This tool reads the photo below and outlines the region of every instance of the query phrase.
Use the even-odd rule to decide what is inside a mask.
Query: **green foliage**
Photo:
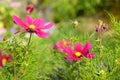
[[[100,5],[101,1],[102,0],[93,0],[95,1],[91,0],[58,0],[54,3],[53,4],[54,18],[55,21],[58,22],[62,20],[70,18],[74,18],[82,14],[83,15],[84,14],[88,14],[86,15],[90,14],[88,15],[95,13],[96,6]]]
[[[114,33],[113,38],[114,36],[113,42],[117,43],[119,43],[115,45],[119,45],[120,43],[119,39],[120,41],[120,21],[115,19],[116,18],[112,15],[108,13],[108,14],[110,17],[111,21],[113,25],[113,28],[112,26]]]
[[[53,16],[53,20],[56,22],[64,21],[64,20],[68,19],[72,19],[77,17],[81,15],[90,15],[95,13],[98,7],[102,4],[102,0],[43,0],[42,2],[42,4],[43,2],[42,7],[46,8],[44,7],[48,7],[52,8],[52,13],[54,14],[50,16]]]
[[[0,27],[5,27],[9,29],[13,24],[12,20],[11,22],[11,17],[16,13],[12,10],[11,9],[10,7],[6,5],[0,4],[0,22],[4,23],[2,24],[4,25]]]
[[[37,54],[38,54],[35,50],[33,53],[31,48],[28,50],[27,51],[28,46],[27,48],[27,44],[26,40],[28,39],[20,38],[24,36],[22,35],[16,35],[14,36],[13,36],[7,40],[1,43],[2,46],[0,46],[1,49],[5,51],[9,54],[10,54],[12,58],[12,62],[11,62],[1,69],[2,70],[0,78],[2,80],[11,80],[16,79],[21,80],[25,80],[31,78],[29,79],[34,80],[38,79],[39,62],[35,60],[39,59],[38,58]],[[30,76],[32,75],[35,77]]]

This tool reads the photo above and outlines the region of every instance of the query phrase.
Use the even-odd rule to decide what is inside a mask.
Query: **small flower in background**
[[[32,5],[28,5],[26,8],[26,10],[27,14],[31,14],[34,10],[34,6]]]
[[[10,27],[10,31],[12,35],[15,34],[16,30],[13,26],[11,29]]]
[[[100,28],[97,24],[96,27],[96,32],[101,33],[102,33],[102,28]]]
[[[120,59],[117,59],[115,60],[116,64],[120,64]]]
[[[0,35],[4,35],[2,34],[6,33],[6,29],[5,28],[1,28],[0,31]]]
[[[0,40],[1,42],[4,38],[4,36],[0,35]]]
[[[4,24],[1,20],[0,23],[0,35],[4,35],[2,34],[6,33],[6,29],[4,28]]]
[[[96,32],[101,33],[104,31],[107,31],[108,29],[108,24],[104,23],[103,22],[102,20],[98,20],[98,24],[96,26]]]
[[[0,23],[0,29],[4,27],[4,24],[1,20]]]
[[[65,48],[68,48],[66,47],[70,46],[70,41],[65,39],[63,39],[59,41],[54,45],[54,49],[56,50],[60,50],[59,51],[63,52]]]
[[[11,62],[11,59],[8,54],[2,54],[0,57],[0,67],[6,66],[5,65],[6,63]]]
[[[102,20],[98,20],[98,25],[101,26],[103,25],[103,21]]]
[[[50,23],[46,25],[45,26],[44,22],[45,24],[44,19],[36,18],[38,19],[33,20],[30,16],[26,16],[25,22],[24,22],[19,18],[17,16],[13,16],[13,20],[15,24],[25,29],[23,30],[21,30],[16,33],[21,32],[35,32],[36,33],[38,37],[43,38],[47,38],[51,35],[49,34],[44,32],[43,30],[49,29],[49,28],[53,27],[53,23]]]
[[[76,44],[75,46],[75,50],[71,50],[73,49],[70,47],[66,47],[68,48],[64,49],[64,52],[68,55],[64,57],[66,58],[65,59],[74,61],[78,61],[82,59],[83,56],[90,59],[94,58],[95,54],[90,54],[90,52],[89,52],[92,47],[91,43],[89,42],[87,42],[85,46],[83,47],[85,48],[82,48],[82,44],[80,43]]]
[[[108,30],[108,24],[105,24],[104,22],[103,27],[104,30]]]
[[[78,25],[78,21],[76,20],[72,22],[74,23],[73,24],[77,26]]]
[[[11,8],[20,8],[21,7],[21,3],[19,2],[10,1],[9,4]]]
[[[4,28],[4,23],[1,21],[0,22],[0,40],[1,42],[4,38],[4,34],[8,31]]]

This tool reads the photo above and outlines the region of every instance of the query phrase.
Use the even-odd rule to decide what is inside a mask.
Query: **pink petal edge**
[[[75,50],[81,52],[82,52],[82,44],[80,43],[76,44],[75,45]]]
[[[51,35],[50,34],[40,31],[35,31],[35,33],[39,36],[37,37],[43,38],[47,38]]]
[[[21,27],[26,29],[27,27],[28,29],[27,25],[24,24],[24,22],[22,22],[22,20],[16,16],[13,16],[13,20],[15,24]]]
[[[32,18],[31,17],[27,15],[25,19],[25,21],[28,26],[32,24],[33,24]]]
[[[74,52],[70,46],[69,46],[62,51],[67,54],[72,55],[74,54]]]
[[[43,28],[44,26],[44,19],[37,18],[39,19],[35,19],[33,22],[34,25],[39,29]]]
[[[40,29],[48,29],[52,27],[53,27],[54,24],[53,23],[49,23],[42,28]]]

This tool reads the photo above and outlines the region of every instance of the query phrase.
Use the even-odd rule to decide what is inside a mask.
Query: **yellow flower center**
[[[3,58],[2,60],[2,64],[5,65],[7,61],[7,59]]]
[[[79,52],[75,52],[75,56],[80,57],[82,54]]]
[[[67,46],[67,42],[65,41],[64,40],[63,45],[66,47]]]
[[[30,25],[29,28],[34,29],[35,29],[35,25]]]
[[[103,25],[103,21],[102,20],[98,20],[98,25],[101,26]]]

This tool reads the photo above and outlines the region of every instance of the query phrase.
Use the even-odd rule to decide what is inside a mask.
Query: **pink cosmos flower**
[[[0,67],[3,67],[6,63],[11,62],[11,58],[7,55],[9,54],[4,54],[0,56]]]
[[[103,33],[103,31],[107,31],[108,29],[108,24],[104,23],[103,22],[102,20],[98,20],[98,24],[96,26],[96,32],[101,33]]]
[[[26,16],[24,23],[20,18],[16,17],[18,16],[13,16],[13,20],[15,24],[23,28],[24,28],[24,29],[17,32],[17,33],[20,32],[35,32],[36,33],[38,37],[43,38],[47,38],[51,35],[42,31],[43,30],[45,30],[51,28],[53,25],[53,23],[50,23],[46,25],[44,25],[44,20],[39,18],[38,18],[34,20],[29,16]]]
[[[27,6],[26,8],[26,12],[29,14],[33,12],[34,8],[33,6]]]
[[[103,25],[103,29],[106,30],[108,30],[108,24],[104,23]]]
[[[54,45],[54,49],[58,50],[62,52],[64,51],[64,49],[68,47],[69,45],[70,47],[70,41],[68,40],[63,39],[59,41]]]
[[[67,47],[64,51],[67,55],[66,57],[65,55],[65,59],[70,60],[77,61],[81,60],[83,56],[90,59],[93,58],[94,58],[95,54],[90,54],[90,52],[89,52],[92,47],[91,43],[89,42],[87,42],[85,46],[83,47],[85,48],[82,48],[82,44],[80,43],[76,44],[75,46],[75,50],[71,50],[73,49],[71,47]]]
[[[103,32],[102,28],[97,25],[96,26],[96,32],[101,33]]]

